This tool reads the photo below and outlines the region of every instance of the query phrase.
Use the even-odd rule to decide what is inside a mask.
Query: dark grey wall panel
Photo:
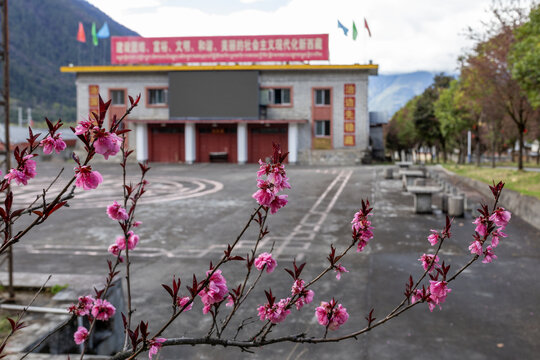
[[[258,71],[187,71],[185,72],[169,72],[169,110],[171,119],[194,118],[210,119],[223,118],[258,118],[259,108],[259,94]]]

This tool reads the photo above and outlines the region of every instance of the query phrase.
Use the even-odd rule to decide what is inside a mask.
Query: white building
[[[105,99],[113,99],[109,117],[123,114],[129,104],[128,95],[142,97],[139,106],[127,117],[126,125],[133,130],[130,134],[129,145],[136,148],[137,160],[156,162],[207,162],[217,160],[242,163],[255,162],[271,153],[273,141],[279,143],[289,154],[289,163],[305,163],[356,164],[369,153],[369,120],[367,104],[368,76],[378,74],[378,65],[298,65],[285,64],[281,65],[218,65],[214,66],[160,65],[71,66],[61,68],[62,73],[76,73],[77,107],[77,119],[87,119],[90,111],[96,111],[98,92]]]

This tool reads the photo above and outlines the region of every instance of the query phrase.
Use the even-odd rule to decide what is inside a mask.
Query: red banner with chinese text
[[[243,36],[191,37],[146,38],[140,37],[111,37],[111,64],[158,64],[204,62],[250,62],[283,61],[329,60],[329,45],[328,34],[310,34],[306,35],[277,35]]]

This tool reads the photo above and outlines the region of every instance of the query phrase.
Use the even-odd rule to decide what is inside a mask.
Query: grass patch
[[[527,172],[508,169],[493,168],[470,166],[472,165],[442,165],[447,169],[459,175],[478,180],[491,185],[494,179],[496,183],[501,180],[506,183],[504,187],[518,192],[522,194],[532,196],[540,199],[540,172]]]
[[[55,295],[61,291],[67,288],[68,288],[69,285],[68,284],[62,285],[57,285],[59,284],[51,286],[48,290],[52,295]]]

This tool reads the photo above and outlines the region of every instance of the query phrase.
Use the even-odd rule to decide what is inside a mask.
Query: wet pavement
[[[372,218],[375,236],[363,253],[353,252],[341,261],[349,271],[337,282],[333,271],[314,286],[315,300],[300,311],[295,310],[272,332],[271,337],[308,331],[308,336],[323,336],[325,329],[316,322],[313,309],[322,301],[328,301],[333,297],[346,307],[350,317],[347,323],[329,336],[344,335],[366,325],[365,317],[372,307],[375,318],[382,318],[402,300],[405,283],[411,274],[415,279],[423,273],[418,258],[431,248],[426,239],[430,229],[442,229],[446,217],[439,211],[426,215],[413,214],[413,196],[402,192],[401,180],[385,180],[382,166],[334,167],[288,166],[291,188],[288,192],[289,204],[267,220],[270,232],[258,252],[273,250],[279,266],[272,274],[266,274],[224,336],[234,336],[240,322],[249,317],[252,321],[239,334],[238,339],[246,338],[262,325],[257,316],[256,306],[265,302],[264,290],[271,289],[278,299],[289,296],[292,280],[283,268],[291,268],[293,259],[307,264],[302,277],[309,280],[326,266],[330,243],[342,250],[351,242],[350,222],[362,199],[368,198],[375,209]],[[160,359],[221,359],[238,358],[263,359],[535,359],[540,351],[540,322],[539,315],[540,286],[536,273],[540,252],[540,232],[514,215],[507,228],[508,238],[502,240],[496,251],[498,258],[493,264],[475,263],[449,286],[452,290],[442,308],[430,312],[426,304],[420,305],[355,340],[323,345],[275,344],[248,354],[236,348],[176,346],[163,348]],[[150,183],[146,200],[137,208],[137,219],[144,223],[137,231],[142,241],[132,254],[133,294],[136,321],[149,321],[152,333],[170,316],[170,298],[159,284],[171,282],[173,274],[181,277],[183,295],[193,273],[202,278],[210,261],[217,262],[227,244],[234,240],[256,204],[251,195],[256,189],[255,177],[258,167],[254,165],[200,164],[190,166],[153,164],[148,179]],[[96,190],[85,192],[79,204],[75,198],[71,207],[53,215],[50,221],[31,232],[15,249],[15,270],[19,273],[46,273],[70,275],[106,274],[107,249],[121,229],[106,217],[105,206],[115,200],[120,200],[121,188],[120,167],[109,164],[99,164],[94,167],[104,175],[105,183]],[[455,219],[450,240],[443,248],[439,257],[451,266],[451,274],[472,258],[468,249],[474,228],[471,215],[466,213],[465,218]],[[205,336],[211,323],[211,316],[202,314],[202,305],[198,300],[193,309],[180,317],[163,337]],[[245,266],[240,262],[225,265],[223,269],[229,288],[237,286],[243,279]],[[248,231],[239,245],[237,253],[244,256],[256,238],[256,228]],[[20,200],[30,200],[41,186],[16,189]],[[38,170],[52,179],[54,163],[38,164]],[[71,288],[83,288],[91,285],[78,283]],[[71,170],[72,165],[67,165],[63,179]],[[137,167],[131,166],[130,173],[137,174]]]

